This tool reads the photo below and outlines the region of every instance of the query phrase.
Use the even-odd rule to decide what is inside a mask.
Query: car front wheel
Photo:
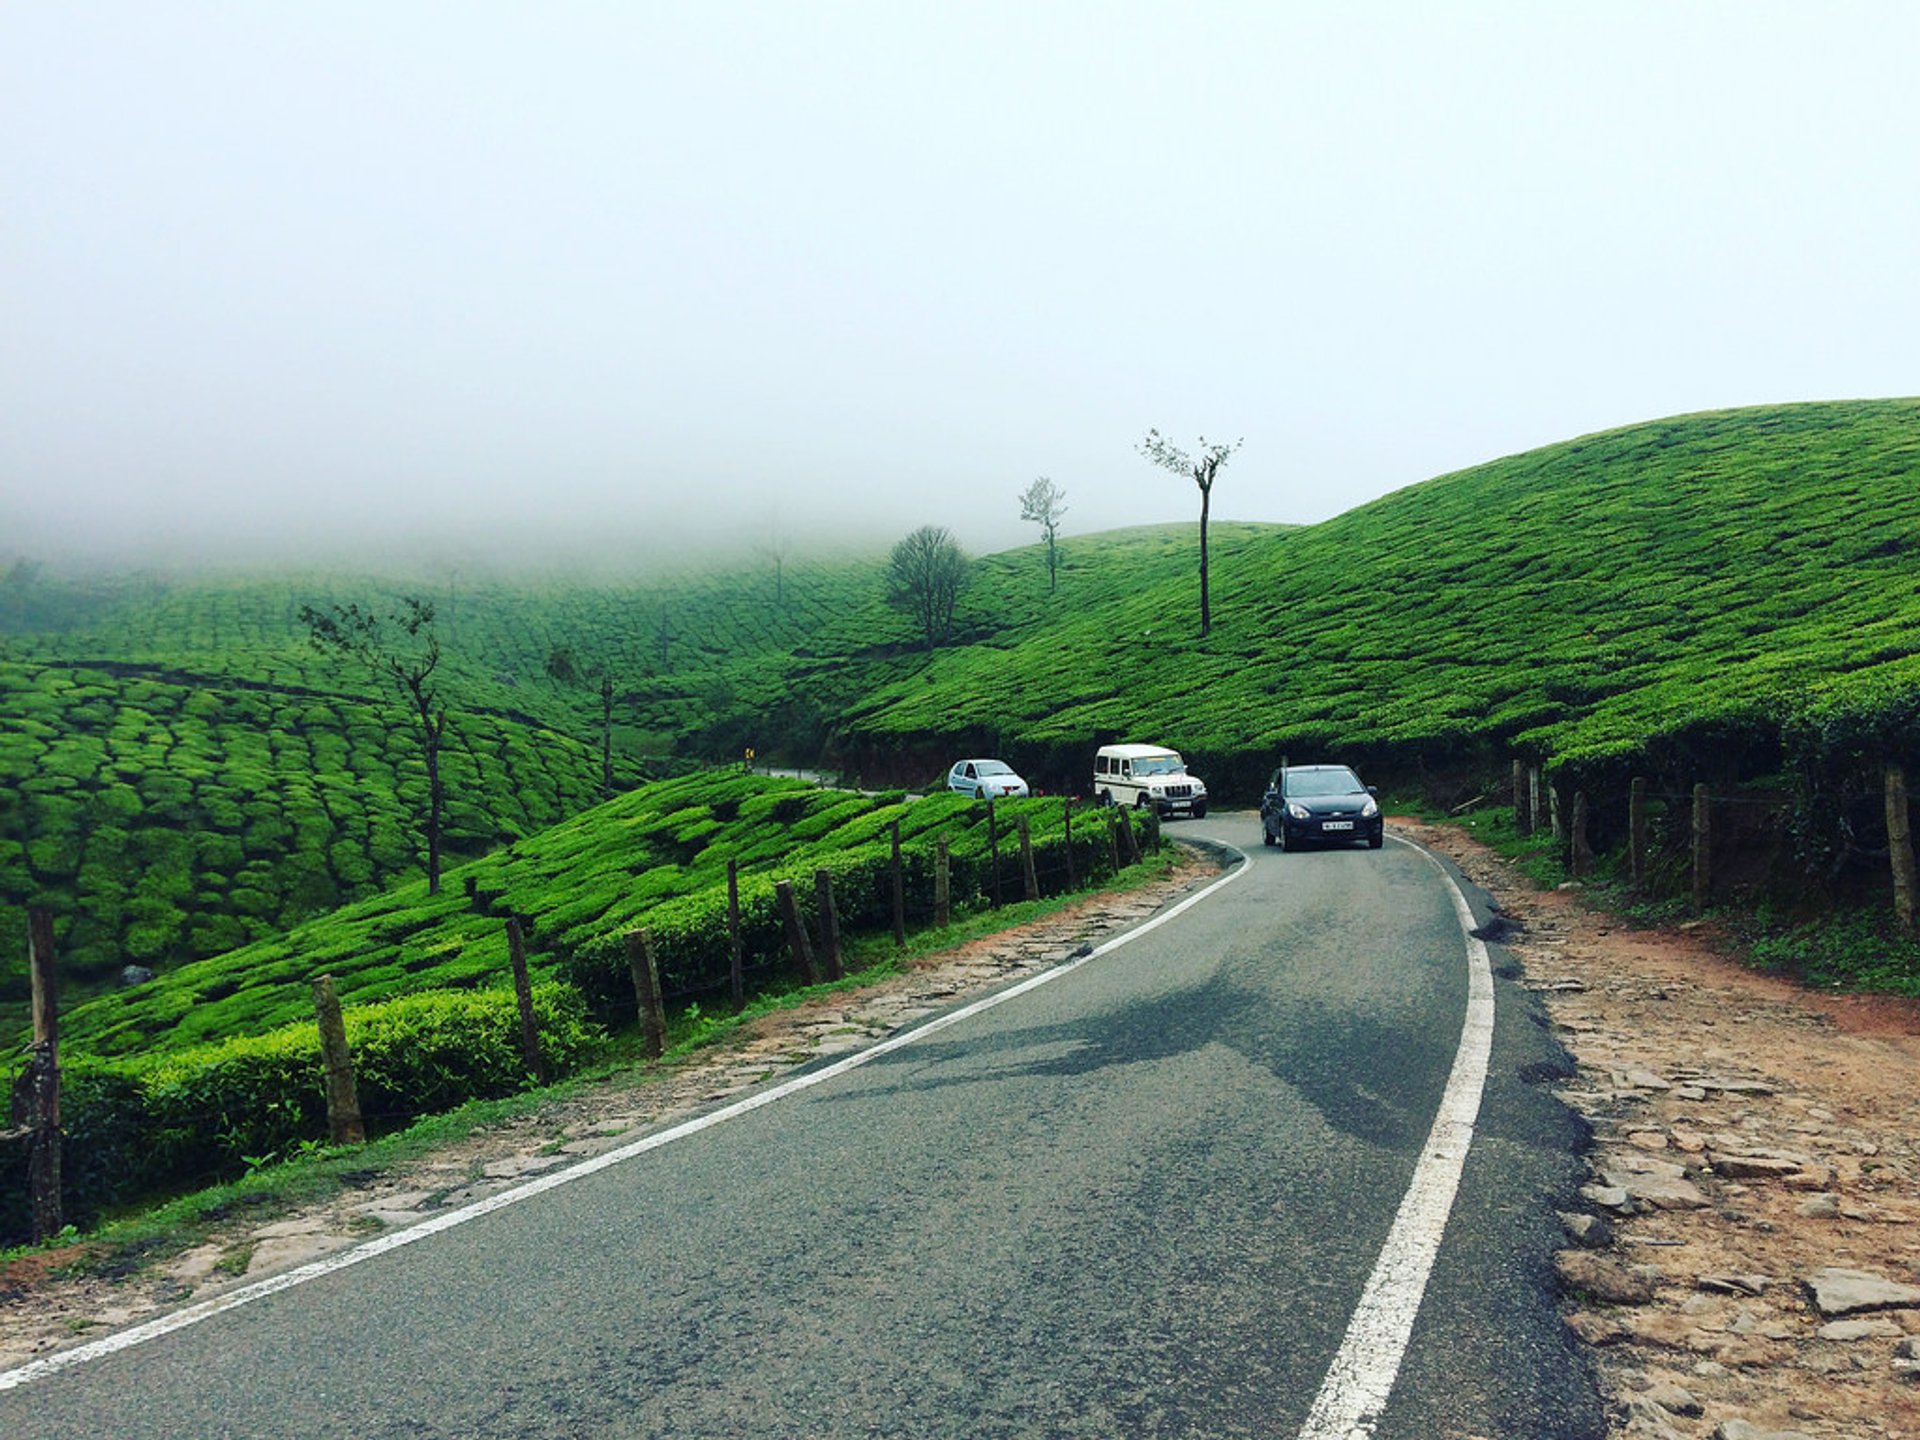
[[[1204,818],[1207,812],[1207,806],[1205,801],[1200,801],[1195,803],[1192,809],[1192,817],[1196,819],[1200,819]]]

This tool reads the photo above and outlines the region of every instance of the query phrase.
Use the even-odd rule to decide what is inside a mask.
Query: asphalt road
[[[1051,981],[768,1103],[420,1241],[128,1349],[0,1391],[0,1437],[408,1436],[676,1437],[1301,1436],[1421,1160],[1462,1039],[1470,950],[1440,867],[1412,847],[1282,854],[1260,848],[1257,821],[1222,815],[1170,829],[1236,843],[1249,857],[1234,879],[1160,927]],[[1490,1060],[1452,1206],[1384,1412],[1336,1433],[1581,1440],[1605,1433],[1593,1383],[1555,1316],[1550,1275],[1555,1216],[1578,1182],[1576,1126],[1546,1091],[1564,1064],[1526,993],[1497,978]],[[1363,1343],[1363,1368],[1388,1347]]]

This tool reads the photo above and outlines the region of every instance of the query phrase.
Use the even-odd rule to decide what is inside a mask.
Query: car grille
[[[1166,787],[1164,793],[1167,799],[1183,799],[1190,798],[1194,788],[1190,785],[1170,785]]]

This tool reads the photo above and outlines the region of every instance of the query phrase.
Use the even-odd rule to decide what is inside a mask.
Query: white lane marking
[[[1429,851],[1394,836],[1424,856],[1445,879],[1469,952],[1469,992],[1466,1016],[1455,1060],[1420,1159],[1373,1272],[1300,1435],[1300,1440],[1366,1440],[1374,1435],[1397,1375],[1451,1209],[1471,1141],[1488,1067],[1494,1027],[1494,997],[1490,961],[1485,944],[1470,933],[1476,926],[1470,906],[1450,873]]]
[[[0,1373],[1,1392],[119,1352],[414,1243],[583,1178],[835,1078],[1051,982],[1159,928],[1245,874],[1251,867],[1244,852],[1228,845],[1239,861],[1222,877],[1149,920],[1078,957],[838,1061],[573,1166],[535,1178],[525,1184],[377,1239],[118,1333]]]

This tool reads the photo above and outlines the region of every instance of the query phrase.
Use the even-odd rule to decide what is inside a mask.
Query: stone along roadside
[[[1494,895],[1510,923],[1504,943],[1546,1005],[1578,1068],[1559,1094],[1592,1124],[1591,1179],[1563,1218],[1569,1244],[1558,1258],[1568,1324],[1593,1350],[1621,1437],[1788,1440],[1792,1437],[1920,1437],[1920,1005],[1907,1001],[1813,994],[1733,964],[1701,929],[1637,930],[1584,906],[1577,892],[1539,893],[1502,860],[1449,828],[1408,827]]]

